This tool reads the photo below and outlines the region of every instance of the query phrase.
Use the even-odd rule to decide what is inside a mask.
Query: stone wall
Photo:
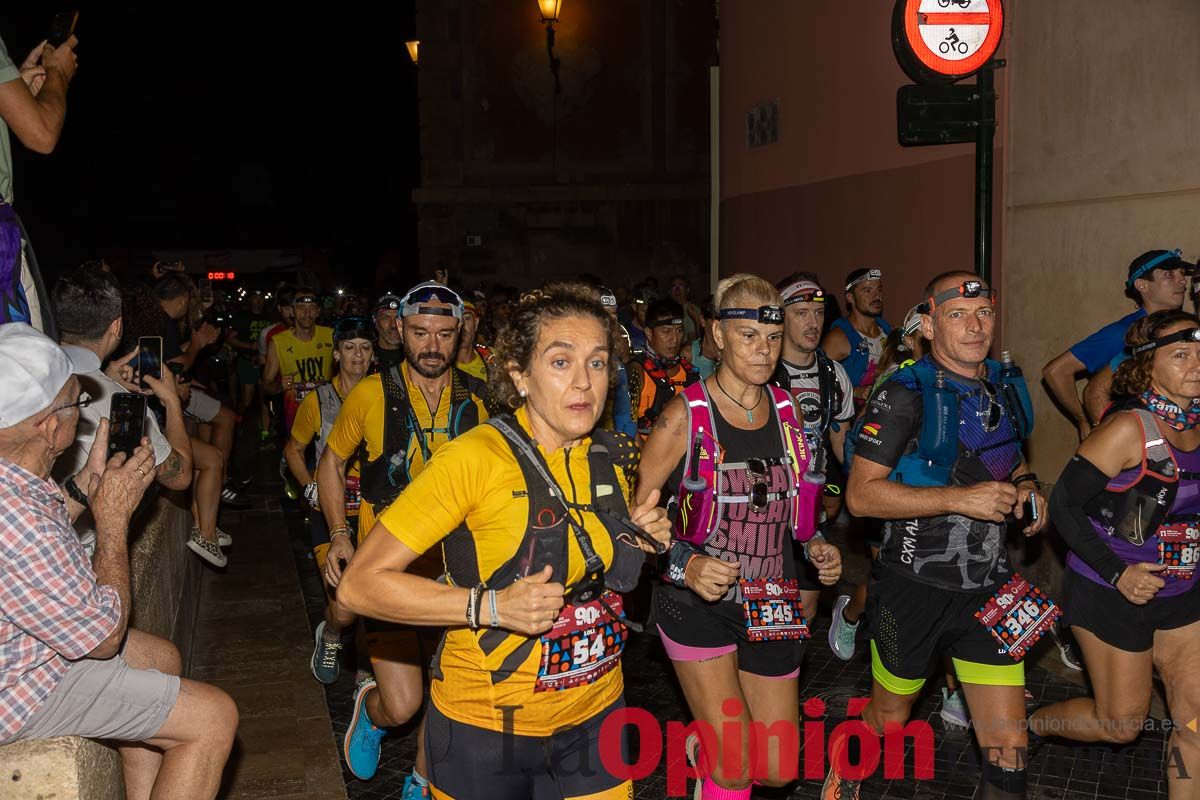
[[[523,287],[588,271],[614,283],[632,283],[649,273],[689,272],[697,280],[707,274],[709,226],[709,66],[715,58],[715,14],[695,13],[697,6],[662,0],[613,0],[565,3],[556,29],[555,54],[560,60],[561,93],[555,94],[544,30],[531,0],[418,0],[417,28],[420,45],[421,188],[413,192],[418,208],[422,274],[430,275],[437,264],[446,263],[459,284],[508,283]]]

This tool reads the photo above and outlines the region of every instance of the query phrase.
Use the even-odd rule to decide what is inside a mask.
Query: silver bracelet
[[[477,630],[479,626],[475,614],[477,596],[480,588],[476,586],[470,589],[466,614],[466,619],[468,627],[472,630]]]
[[[497,593],[494,589],[488,591],[488,597],[491,616],[490,626],[494,629],[500,627],[500,622],[497,607]]]

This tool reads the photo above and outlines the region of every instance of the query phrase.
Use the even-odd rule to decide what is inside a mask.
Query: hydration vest
[[[914,486],[947,486],[960,459],[978,457],[983,450],[961,450],[959,416],[960,392],[951,385],[952,378],[948,377],[939,388],[935,363],[929,356],[898,370],[892,378],[906,388],[921,393],[923,404],[922,422],[915,450],[901,456],[890,476],[891,480]],[[998,362],[987,358],[985,364],[989,379],[997,388],[997,399],[1011,422],[1013,438],[987,446],[989,450],[1016,444],[1017,451],[1033,430],[1033,409],[1027,386],[1019,370],[1002,370]],[[867,422],[865,415],[860,417],[846,438],[846,464],[850,464],[853,457],[853,444]]]
[[[819,425],[819,434],[823,436],[829,429],[836,411],[841,409],[844,398],[840,383],[837,379],[836,369],[833,361],[819,348],[815,353],[817,367],[819,400],[821,412],[821,419]],[[781,357],[770,382],[774,385],[790,392],[791,375]]]
[[[383,446],[380,456],[374,460],[364,462],[361,471],[362,497],[380,510],[392,502],[411,481],[407,452],[411,439],[415,437],[426,463],[432,456],[427,441],[427,434],[446,433],[451,440],[479,423],[478,407],[474,401],[475,397],[484,397],[485,387],[482,381],[455,368],[451,368],[450,404],[447,429],[422,429],[417,419],[405,387],[405,381],[397,365],[380,373],[384,397],[385,411],[383,429]]]
[[[1130,410],[1137,418],[1142,428],[1144,445],[1140,470],[1136,480],[1123,489],[1107,489],[1084,506],[1086,513],[1112,535],[1119,536],[1134,546],[1141,546],[1169,519],[1181,480],[1200,480],[1200,473],[1179,470],[1170,446],[1159,430],[1153,413],[1141,406]]]
[[[593,431],[587,457],[592,501],[585,506],[571,502],[550,472],[536,445],[513,416],[492,417],[486,422],[502,434],[520,468],[527,494],[528,518],[524,535],[512,558],[486,576],[480,575],[473,533],[463,524],[443,541],[443,555],[449,580],[454,585],[468,587],[483,584],[490,589],[503,589],[518,579],[539,572],[548,564],[552,567],[552,582],[566,583],[568,549],[573,541],[582,551],[588,576],[602,575],[604,586],[618,592],[629,592],[637,583],[645,556],[629,527],[627,505],[616,476],[616,466],[623,465],[630,471],[638,458],[637,448],[629,437],[600,429]],[[596,513],[612,541],[613,559],[606,568],[592,546],[589,538],[572,515],[571,511]]]
[[[316,390],[318,407],[320,418],[320,428],[313,442],[315,453],[315,464],[319,462],[343,402],[342,398],[333,383],[320,385]]]
[[[631,386],[635,379],[638,383],[636,394],[632,390],[630,395],[638,397],[634,412],[641,404],[639,399],[648,386],[637,379],[643,375],[649,379],[654,396],[652,403],[637,421],[638,433],[643,439],[649,436],[654,422],[659,417],[669,401],[673,399],[680,389],[693,385],[699,381],[699,374],[686,357],[680,356],[677,366],[683,373],[683,380],[673,379],[653,356],[647,355],[639,362],[642,369],[632,371],[638,374],[636,378],[631,377]]]
[[[677,497],[678,512],[674,521],[674,537],[701,547],[718,527],[725,515],[725,506],[750,502],[749,495],[720,494],[720,472],[747,468],[747,462],[725,463],[723,449],[715,436],[716,431],[710,397],[703,383],[699,382],[687,387],[681,393],[685,400],[688,414],[689,434],[683,464],[683,472]],[[816,531],[817,522],[816,513],[823,490],[823,476],[818,484],[808,479],[812,456],[805,439],[802,419],[798,420],[790,393],[773,385],[766,385],[770,400],[774,403],[780,438],[783,443],[788,477],[788,489],[782,494],[791,502],[790,517],[793,536],[801,542],[808,541]]]
[[[848,355],[840,362],[846,370],[852,386],[858,386],[866,372],[870,362],[870,353],[864,337],[851,323],[848,317],[840,317],[832,322],[832,326],[842,331],[848,339],[850,351]],[[880,316],[876,321],[885,337],[893,328]]]

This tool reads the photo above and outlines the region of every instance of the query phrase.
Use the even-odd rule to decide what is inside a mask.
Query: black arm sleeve
[[[1096,532],[1085,510],[1086,504],[1103,492],[1110,478],[1086,459],[1076,455],[1068,462],[1053,491],[1049,503],[1051,520],[1070,549],[1103,578],[1114,586],[1127,566],[1108,546]]]

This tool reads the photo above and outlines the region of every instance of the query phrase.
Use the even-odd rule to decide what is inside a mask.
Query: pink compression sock
[[[747,787],[742,789],[729,789],[722,787],[717,784],[710,778],[705,778],[702,787],[702,800],[750,800],[751,796],[751,788]]]

